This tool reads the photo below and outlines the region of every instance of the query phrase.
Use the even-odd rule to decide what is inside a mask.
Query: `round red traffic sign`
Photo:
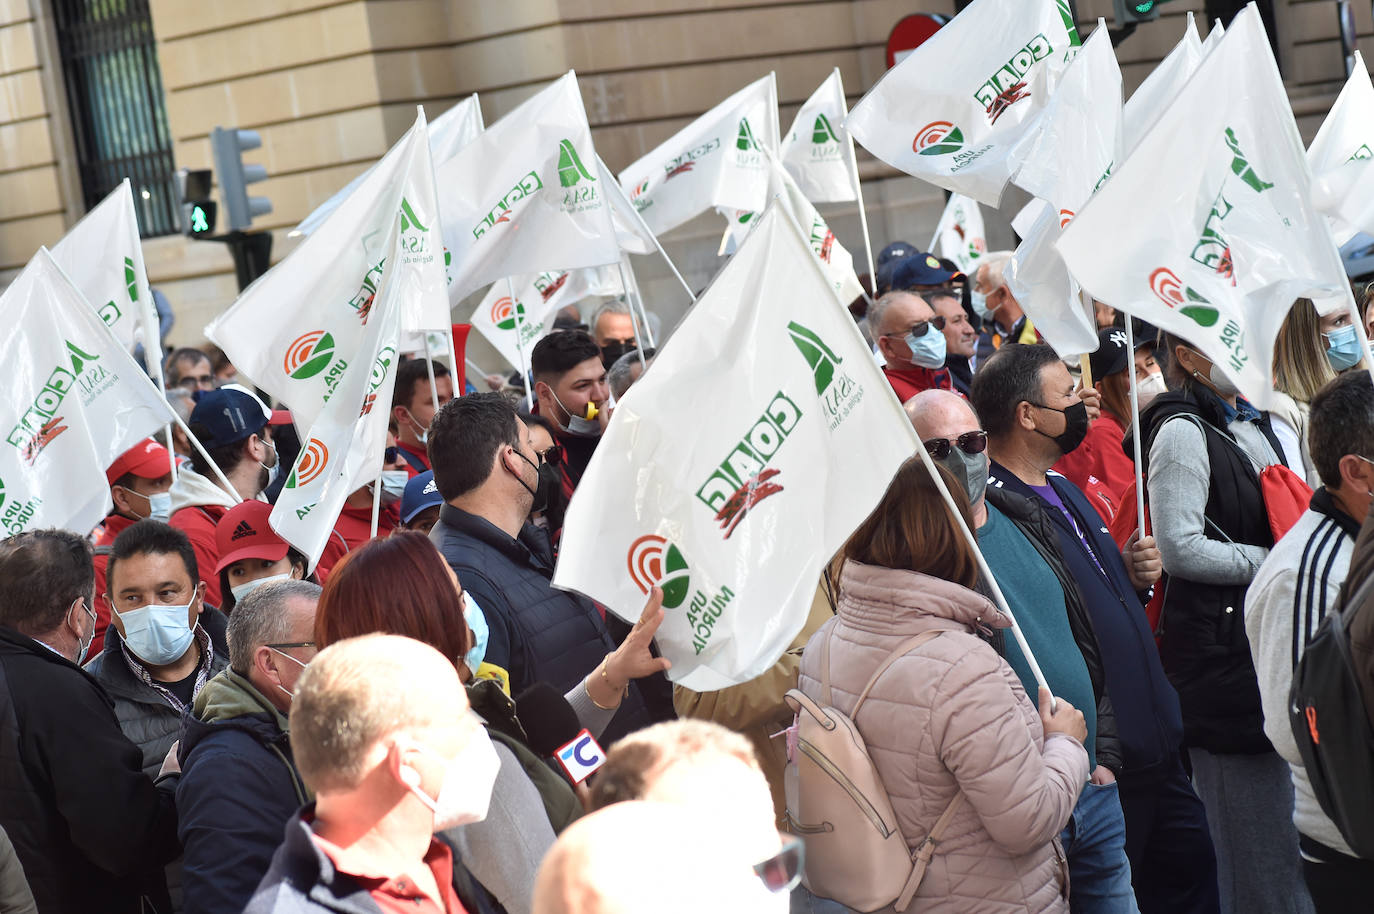
[[[886,62],[889,69],[927,40],[950,19],[940,14],[924,14],[918,13],[903,17],[894,27],[889,36],[886,47]]]

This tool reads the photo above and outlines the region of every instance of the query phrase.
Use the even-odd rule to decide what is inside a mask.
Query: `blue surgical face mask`
[[[474,678],[483,661],[489,638],[489,628],[483,611],[473,598],[471,593],[465,593],[465,619],[473,635],[473,646],[464,657],[464,661]]]
[[[1362,356],[1355,326],[1351,324],[1337,328],[1324,335],[1328,345],[1326,355],[1333,369],[1337,371],[1343,371],[1357,365]]]
[[[974,310],[981,320],[985,322],[992,321],[995,309],[989,308],[987,304],[987,296],[974,290],[970,290],[971,303]]]
[[[124,628],[124,642],[136,657],[148,665],[163,666],[179,660],[190,646],[194,638],[194,633],[187,620],[194,600],[184,605],[149,604],[134,610],[118,613]]]
[[[919,337],[909,333],[903,338],[911,352],[910,362],[918,366],[929,369],[938,369],[944,366],[947,356],[946,339],[943,331],[937,329],[932,325],[928,325],[924,334]]]

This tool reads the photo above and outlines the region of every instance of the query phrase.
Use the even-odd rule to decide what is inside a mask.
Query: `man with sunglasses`
[[[867,317],[871,333],[885,362],[883,371],[900,400],[904,402],[924,390],[934,389],[951,390],[952,384],[945,366],[947,351],[944,329],[945,318],[938,316],[926,301],[913,292],[893,291],[881,296],[869,310]]]

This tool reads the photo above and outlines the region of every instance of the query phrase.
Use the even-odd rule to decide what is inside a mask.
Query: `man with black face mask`
[[[1107,692],[1111,699],[1124,762],[1118,781],[1135,892],[1142,913],[1217,910],[1216,863],[1204,813],[1181,765],[1182,721],[1177,694],[1165,677],[1141,601],[1161,575],[1161,562],[1152,537],[1134,538],[1122,554],[1084,493],[1050,468],[1061,456],[1077,447],[1098,410],[1097,393],[1090,389],[1075,394],[1073,379],[1052,348],[1042,343],[1003,347],[977,371],[971,387],[971,402],[988,435],[989,470],[988,493],[998,489],[1040,508],[1047,519],[1042,545],[1054,546],[1087,607],[1101,651]]]
[[[584,331],[569,330],[550,333],[534,345],[530,360],[538,413],[552,421],[556,429],[556,442],[563,446],[562,485],[564,495],[570,499],[589,462],[609,418],[606,408],[609,392],[601,351],[591,336]]]
[[[591,332],[594,340],[601,351],[603,365],[608,371],[615,362],[621,356],[638,348],[638,341],[629,307],[622,301],[613,301],[602,306],[595,314],[591,323]]]

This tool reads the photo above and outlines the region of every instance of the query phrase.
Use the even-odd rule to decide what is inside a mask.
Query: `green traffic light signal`
[[[198,205],[192,207],[191,216],[191,230],[192,234],[199,234],[209,232],[210,228],[204,208]]]
[[[1135,12],[1140,15],[1148,15],[1156,4],[1156,0],[1137,0],[1131,4]]]

